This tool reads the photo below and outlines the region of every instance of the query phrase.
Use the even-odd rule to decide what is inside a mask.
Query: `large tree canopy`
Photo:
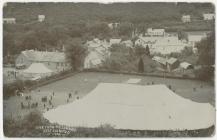
[[[209,34],[207,38],[204,39],[200,42],[196,44],[196,46],[198,49],[199,56],[198,63],[198,64],[205,65],[214,65],[215,63],[215,35],[216,34],[213,33]]]
[[[75,38],[71,39],[67,41],[65,47],[66,45],[66,53],[65,51],[67,59],[69,60],[72,66],[73,70],[77,70],[83,66],[84,59],[87,53],[87,48],[83,45],[81,40],[78,38]]]
[[[198,64],[202,65],[202,68],[196,72],[197,77],[203,80],[210,80],[214,79],[214,69],[213,65],[215,65],[215,34],[213,33],[211,33],[208,37],[197,44],[196,45],[197,49],[198,48],[199,57],[198,62]]]

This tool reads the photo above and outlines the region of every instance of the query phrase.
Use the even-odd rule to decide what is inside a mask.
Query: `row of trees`
[[[119,44],[115,44],[111,46],[110,51],[110,57],[107,58],[103,64],[103,68],[109,70],[121,71],[140,72],[149,72],[153,71],[154,67],[153,61],[151,60],[150,55],[149,47],[148,46],[145,48],[141,46],[137,46],[130,48],[126,47],[125,45]],[[137,68],[141,66],[142,68],[143,66],[143,69]],[[144,67],[144,65],[145,63],[146,67]],[[139,62],[141,64],[138,64],[138,62]],[[143,61],[141,62],[138,61]]]
[[[200,42],[196,44],[196,46],[198,49],[199,58],[198,59],[198,64],[199,64],[203,67],[197,71],[196,70],[197,77],[203,80],[214,80],[215,64],[215,33],[213,32],[209,34],[207,38],[204,39]]]

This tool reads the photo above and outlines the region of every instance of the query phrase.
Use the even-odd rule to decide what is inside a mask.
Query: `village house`
[[[189,34],[188,37],[188,44],[194,48],[195,48],[195,44],[199,42],[203,39],[207,37],[208,36],[204,33],[200,34]]]
[[[106,57],[110,55],[109,47],[111,46],[110,43],[105,40],[100,40],[97,38],[94,39],[86,42],[85,45],[88,49],[88,53],[84,61],[84,68],[86,69],[95,68],[101,66],[102,62],[106,59]]]
[[[178,59],[176,58],[171,57],[171,59],[170,57],[167,61],[167,65],[166,63],[167,67],[167,70],[170,72],[175,69],[178,68],[178,67],[180,63]]]
[[[6,24],[16,24],[16,18],[3,18],[3,23]]]
[[[155,56],[151,59],[154,60],[159,66],[160,67],[165,70],[170,72],[175,69],[179,67],[179,60],[175,58],[171,57],[172,58],[167,58],[156,56]]]
[[[105,60],[104,54],[99,51],[96,49],[90,52],[88,52],[88,54],[85,59],[84,62],[84,69],[96,68],[100,66],[101,66],[101,65],[103,61],[104,60]]]
[[[186,23],[191,22],[191,16],[189,15],[183,15],[181,19],[183,23]]]
[[[187,62],[182,62],[181,64],[180,62],[180,67],[185,70],[189,69],[193,69],[195,67],[193,65]]]
[[[146,37],[140,37],[135,41],[135,45],[137,45],[145,47],[149,47],[151,55],[152,54],[156,53],[165,54],[169,54],[173,52],[177,52],[180,53],[187,45],[187,43],[185,43],[179,40],[178,37],[179,36],[156,36],[150,37],[144,36]]]
[[[145,37],[141,36],[135,41],[135,45],[146,47],[147,45],[150,46],[154,45],[157,41],[158,39],[159,41],[160,37]]]
[[[203,19],[206,20],[214,20],[215,16],[215,14],[211,13],[206,13],[208,14],[203,14]]]
[[[60,52],[50,52],[44,51],[28,50],[24,50],[26,51],[22,51],[20,55],[16,58],[15,62],[15,66],[19,68],[19,67],[23,67],[28,68],[31,64],[36,63],[41,63],[45,65],[45,66],[53,71],[57,71],[56,72],[67,70],[71,68],[71,65],[69,61],[67,61],[65,54],[66,53]]]
[[[110,45],[117,44],[121,43],[121,39],[110,39],[109,43],[110,41]]]
[[[176,73],[179,73],[183,75],[184,76],[190,76],[194,75],[194,66],[191,64],[187,62],[181,62],[179,66],[180,67],[174,70]]]
[[[152,45],[152,47],[150,47],[150,53],[152,54],[159,53],[165,55],[172,53],[181,53],[182,49],[183,51],[184,49],[187,45],[187,43],[185,43],[179,40],[177,36],[171,36],[169,37],[164,37],[157,40],[155,44]]]
[[[156,29],[148,28],[146,34],[146,36],[164,36],[165,34],[165,29]]]
[[[38,15],[38,20],[39,22],[43,22],[45,19],[45,15]]]
[[[167,62],[166,58],[161,57],[157,56],[155,56],[151,59],[153,60],[157,63],[155,64],[158,64],[158,67],[162,68],[164,71],[167,67],[166,66]]]
[[[109,42],[105,40],[101,40],[97,38],[94,39],[90,41],[87,41],[85,44],[85,45],[88,49],[88,51],[95,50],[93,49],[100,48],[104,48],[106,50],[110,47],[110,43]]]
[[[110,29],[117,29],[115,28],[119,27],[120,23],[109,23],[108,26]]]

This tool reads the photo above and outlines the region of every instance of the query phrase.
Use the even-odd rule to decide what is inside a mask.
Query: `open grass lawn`
[[[175,93],[183,97],[191,100],[197,102],[209,103],[214,106],[215,102],[215,93],[214,86],[206,82],[202,81],[189,80],[171,79],[167,79],[155,77],[139,76],[130,75],[116,74],[105,73],[91,72],[83,72],[73,76],[50,84],[36,89],[26,94],[22,97],[15,96],[8,99],[9,100],[4,100],[4,117],[12,117],[17,119],[22,116],[27,114],[35,109],[45,112],[48,108],[53,108],[48,102],[43,104],[40,99],[44,96],[47,96],[49,100],[51,96],[52,96],[52,102],[54,108],[60,105],[62,105],[72,101],[77,99],[77,97],[81,98],[87,94],[97,86],[97,84],[102,82],[109,83],[124,83],[128,80],[132,78],[142,79],[138,84],[143,85],[152,84],[152,82],[155,84],[160,84],[171,85]],[[24,99],[27,94],[32,96],[30,103],[38,102],[38,107],[31,109],[21,109],[21,102],[23,102],[25,106],[29,103]],[[72,92],[72,97],[67,102],[68,94]],[[54,97],[52,95],[54,91]],[[44,104],[46,106],[44,109]]]

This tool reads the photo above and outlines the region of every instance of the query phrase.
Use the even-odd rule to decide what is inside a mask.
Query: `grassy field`
[[[141,85],[145,85],[154,83],[155,84],[160,84],[171,85],[175,93],[183,97],[191,100],[197,102],[209,103],[214,106],[215,104],[215,95],[214,86],[206,82],[202,81],[187,80],[175,79],[171,79],[155,77],[140,76],[117,74],[89,72],[83,72],[73,76],[50,84],[36,89],[27,93],[22,97],[15,96],[8,99],[9,100],[4,100],[4,117],[10,117],[18,119],[32,111],[36,109],[40,111],[44,112],[48,109],[72,102],[77,99],[77,97],[81,98],[87,94],[97,86],[97,84],[102,82],[109,83],[124,83],[131,78],[136,78],[142,80],[137,84]],[[33,103],[38,102],[38,107],[30,109],[21,109],[21,101],[27,106],[28,102]],[[53,106],[48,103],[41,103],[41,97],[47,96],[49,100],[52,96],[52,101]],[[31,95],[32,99],[28,101],[24,100],[26,95]],[[72,93],[72,97],[67,101],[69,93]],[[54,96],[51,95],[54,91]],[[45,104],[45,108],[44,105]]]

